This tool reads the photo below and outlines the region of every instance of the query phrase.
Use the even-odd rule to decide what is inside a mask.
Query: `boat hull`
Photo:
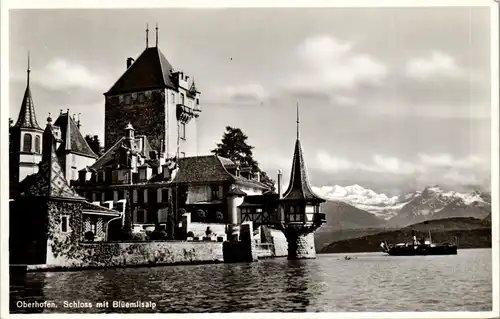
[[[448,246],[426,247],[419,247],[409,246],[407,247],[392,247],[384,251],[389,255],[394,256],[408,256],[429,255],[457,255],[457,246]]]

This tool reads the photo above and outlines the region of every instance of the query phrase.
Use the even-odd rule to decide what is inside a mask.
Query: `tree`
[[[270,187],[274,191],[275,189],[274,182],[267,174],[259,168],[258,163],[253,157],[253,151],[252,153],[253,146],[247,144],[248,136],[240,129],[227,126],[226,131],[223,135],[221,142],[217,144],[217,148],[211,151],[213,154],[230,159],[241,167],[250,167],[254,173],[260,172],[260,181]]]
[[[90,136],[92,135],[87,135],[86,134],[85,139],[87,143],[94,153],[95,153],[99,156],[103,155],[102,154],[102,148],[98,135]]]

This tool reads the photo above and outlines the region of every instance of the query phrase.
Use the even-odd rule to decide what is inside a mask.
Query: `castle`
[[[186,238],[186,224],[210,225],[225,240],[237,240],[239,225],[250,220],[254,226],[277,225],[287,238],[292,258],[309,258],[315,256],[312,232],[326,220],[318,207],[324,201],[313,193],[309,184],[299,138],[299,122],[297,106],[297,139],[294,152],[290,184],[283,197],[271,191],[269,186],[261,182],[259,174],[228,159],[214,155],[199,155],[197,143],[197,121],[202,111],[200,104],[200,93],[193,78],[173,68],[158,47],[158,28],[156,28],[156,46],[149,48],[147,39],[145,49],[136,60],[130,57],[126,61],[126,70],[104,95],[105,137],[105,152],[99,158],[92,150],[80,132],[80,121],[71,116],[69,108],[65,114],[61,111],[54,124],[49,113],[45,130],[38,124],[30,88],[30,67],[28,62],[27,84],[17,123],[10,127],[10,173],[11,199],[16,203],[10,208],[38,210],[22,201],[27,197],[45,198],[50,208],[51,199],[71,202],[70,214],[66,218],[56,217],[61,229],[68,230],[70,222],[74,227],[76,220],[84,226],[78,237],[89,231],[101,240],[115,240],[109,229],[120,230],[124,223],[125,206],[130,205],[133,233],[148,232],[161,227],[166,230],[169,219],[173,220],[175,232]],[[201,237],[203,229],[192,228],[192,236]],[[189,212],[189,222],[183,212]],[[58,179],[55,185],[54,176]]]

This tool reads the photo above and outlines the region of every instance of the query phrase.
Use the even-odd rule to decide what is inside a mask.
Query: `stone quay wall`
[[[222,248],[223,242],[204,241],[200,242],[174,241],[155,241],[153,242],[113,242],[91,243],[79,243],[70,250],[62,252],[53,252],[49,243],[49,250],[47,256],[47,263],[40,265],[29,265],[27,270],[46,270],[96,268],[140,266],[179,264],[216,263],[224,261]]]
[[[270,229],[271,239],[272,237],[273,253],[273,257],[287,257],[288,255],[288,243],[286,238],[284,234],[281,230]]]

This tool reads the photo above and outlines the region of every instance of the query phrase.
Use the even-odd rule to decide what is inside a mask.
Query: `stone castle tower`
[[[9,151],[10,159],[9,163],[11,191],[15,191],[19,182],[29,175],[37,173],[38,169],[38,164],[42,158],[42,136],[44,131],[39,125],[36,118],[34,105],[30,88],[30,64],[28,55],[27,84],[17,122],[12,127],[9,123]]]
[[[194,80],[182,72],[176,72],[158,47],[158,27],[156,27],[156,47],[148,47],[148,30],[146,30],[146,48],[136,60],[127,58],[127,69],[123,74],[105,95],[105,148],[109,149],[122,135],[123,128],[130,122],[136,130],[136,135],[146,135],[152,148],[168,157],[197,156],[197,119],[201,110],[199,106],[200,93],[197,89]]]

